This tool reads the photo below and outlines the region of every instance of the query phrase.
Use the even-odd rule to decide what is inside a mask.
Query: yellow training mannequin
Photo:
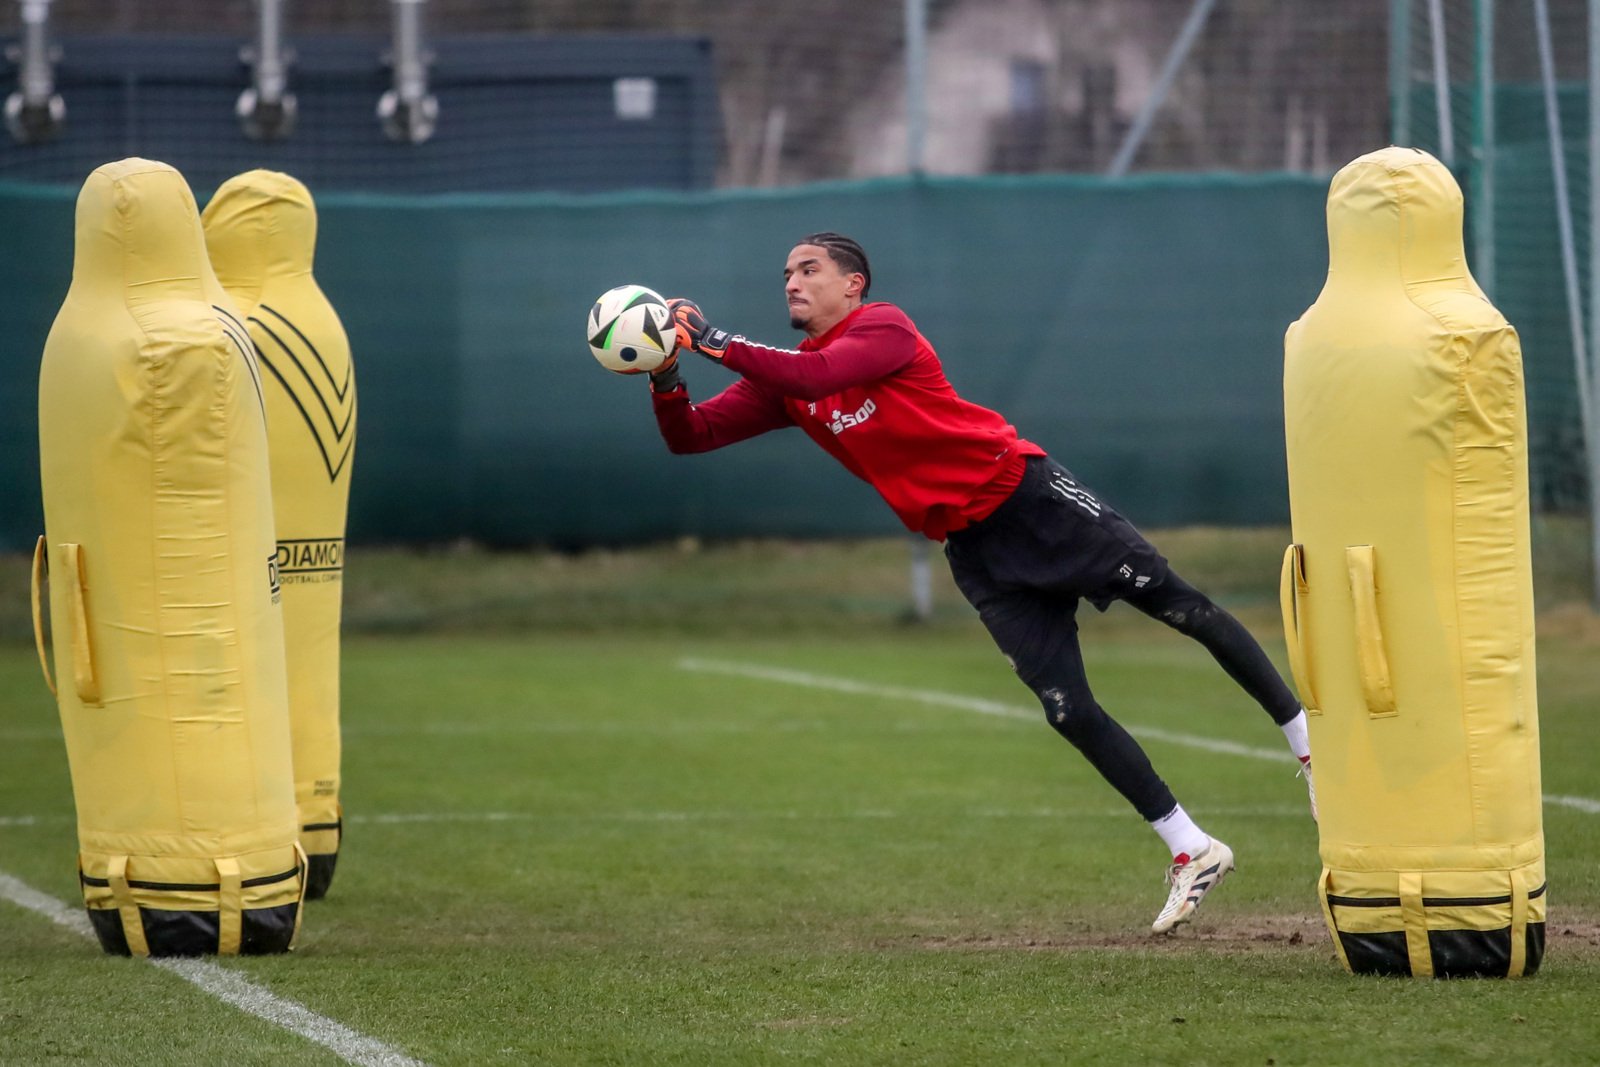
[[[243,326],[210,269],[193,197],[181,174],[165,164],[129,158],[98,168],[77,198],[74,278],[45,345],[40,378],[40,454],[46,529],[34,573],[41,580],[48,564],[55,676],[78,813],[81,880],[91,920],[107,952],[159,955],[285,952],[297,930],[305,869],[296,839],[281,613],[275,574],[273,527],[260,375]]]
[[[1284,613],[1296,681],[1310,716],[1324,870],[1318,894],[1341,958],[1352,971],[1425,975],[1531,975],[1543,956],[1545,907],[1524,402],[1518,336],[1472,280],[1462,248],[1462,193],[1447,169],[1423,151],[1392,147],[1360,157],[1335,175],[1327,201],[1330,271],[1318,300],[1287,332],[1284,389],[1293,538],[1284,566]]]
[[[217,191],[201,216],[214,269],[245,320],[261,358],[267,412],[280,579],[282,583],[293,755],[301,841],[311,865],[306,896],[315,899],[324,896],[333,876],[341,841],[340,766],[340,630],[343,552],[355,433],[356,394],[348,341],[340,321],[312,275],[318,219],[305,185],[285,174],[256,169],[228,180]]]

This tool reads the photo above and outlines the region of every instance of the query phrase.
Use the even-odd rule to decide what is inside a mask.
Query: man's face
[[[795,247],[788,256],[784,272],[785,290],[792,328],[804,330],[811,338],[819,337],[845,317],[857,303],[864,279],[859,273],[846,273],[829,255],[826,249],[816,245],[802,244]]]

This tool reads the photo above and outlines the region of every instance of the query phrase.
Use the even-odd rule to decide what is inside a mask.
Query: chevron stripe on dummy
[[[312,198],[303,184],[286,174],[257,169],[231,178],[217,190],[202,216],[210,257],[220,281],[244,317],[262,364],[268,423],[279,574],[282,584],[292,742],[301,841],[311,864],[307,897],[324,897],[333,877],[342,839],[340,697],[340,629],[344,541],[356,426],[356,391],[348,341],[341,322],[312,275],[318,221]]]

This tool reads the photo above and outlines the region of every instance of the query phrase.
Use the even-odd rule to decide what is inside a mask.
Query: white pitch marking
[[[714,660],[686,658],[679,661],[678,667],[687,671],[733,675],[808,687],[954,708],[994,716],[1031,721],[1042,719],[1043,711],[995,701],[937,691],[875,684],[793,670]],[[1151,739],[1220,753],[1279,762],[1292,762],[1293,756],[1286,751],[1255,747],[1233,742],[1151,728],[1128,726],[1129,733]]]
[[[727,661],[692,658],[679,659],[678,667],[687,671],[730,675],[808,687],[954,708],[1009,718],[1034,720],[1043,713],[1013,705],[937,691],[876,684],[788,669]],[[1293,756],[1281,750],[1255,747],[1228,741],[1146,727],[1127,726],[1128,731],[1135,736],[1220,753],[1279,762],[1292,761]],[[1577,796],[1544,794],[1544,804],[1568,807],[1591,814],[1600,814],[1600,800]]]
[[[347,1062],[362,1067],[427,1067],[421,1062],[381,1042],[256,985],[245,976],[203,959],[149,959],[152,965],[179,976],[211,996],[324,1047]],[[86,938],[94,938],[93,928],[83,910],[72,908],[0,870],[0,896]]]
[[[326,1048],[347,1062],[365,1067],[426,1067],[423,1063],[378,1040],[310,1010],[297,1002],[276,995],[252,982],[243,975],[202,959],[188,958],[151,959],[154,965],[177,975],[214,997]]]
[[[26,909],[41,915],[52,922],[84,937],[92,938],[94,934],[87,915],[81,909],[70,909],[55,898],[39,891],[8,874],[0,871],[0,896]]]

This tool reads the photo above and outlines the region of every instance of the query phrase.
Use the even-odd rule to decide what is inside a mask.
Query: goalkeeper
[[[853,473],[872,484],[910,530],[942,542],[956,582],[1018,674],[1042,702],[1047,719],[1152,826],[1173,855],[1168,871],[1169,897],[1151,927],[1157,934],[1184,923],[1234,865],[1230,847],[1206,834],[1185,812],[1137,742],[1097,704],[1086,678],[1074,617],[1081,599],[1103,611],[1118,599],[1198,640],[1283,730],[1311,785],[1305,713],[1256,641],[1237,620],[1179,577],[1133,526],[995,412],[961,399],[946,379],[937,355],[906,314],[891,303],[866,303],[872,271],[859,243],[833,232],[804,236],[789,254],[783,274],[791,325],[806,335],[795,351],[768,347],[711,327],[696,304],[682,299],[669,300],[679,336],[674,356],[651,376],[652,401],[660,432],[672,453],[702,453],[784,427],[797,426]],[[686,348],[721,364],[741,377],[709,401],[691,403],[676,358]]]

